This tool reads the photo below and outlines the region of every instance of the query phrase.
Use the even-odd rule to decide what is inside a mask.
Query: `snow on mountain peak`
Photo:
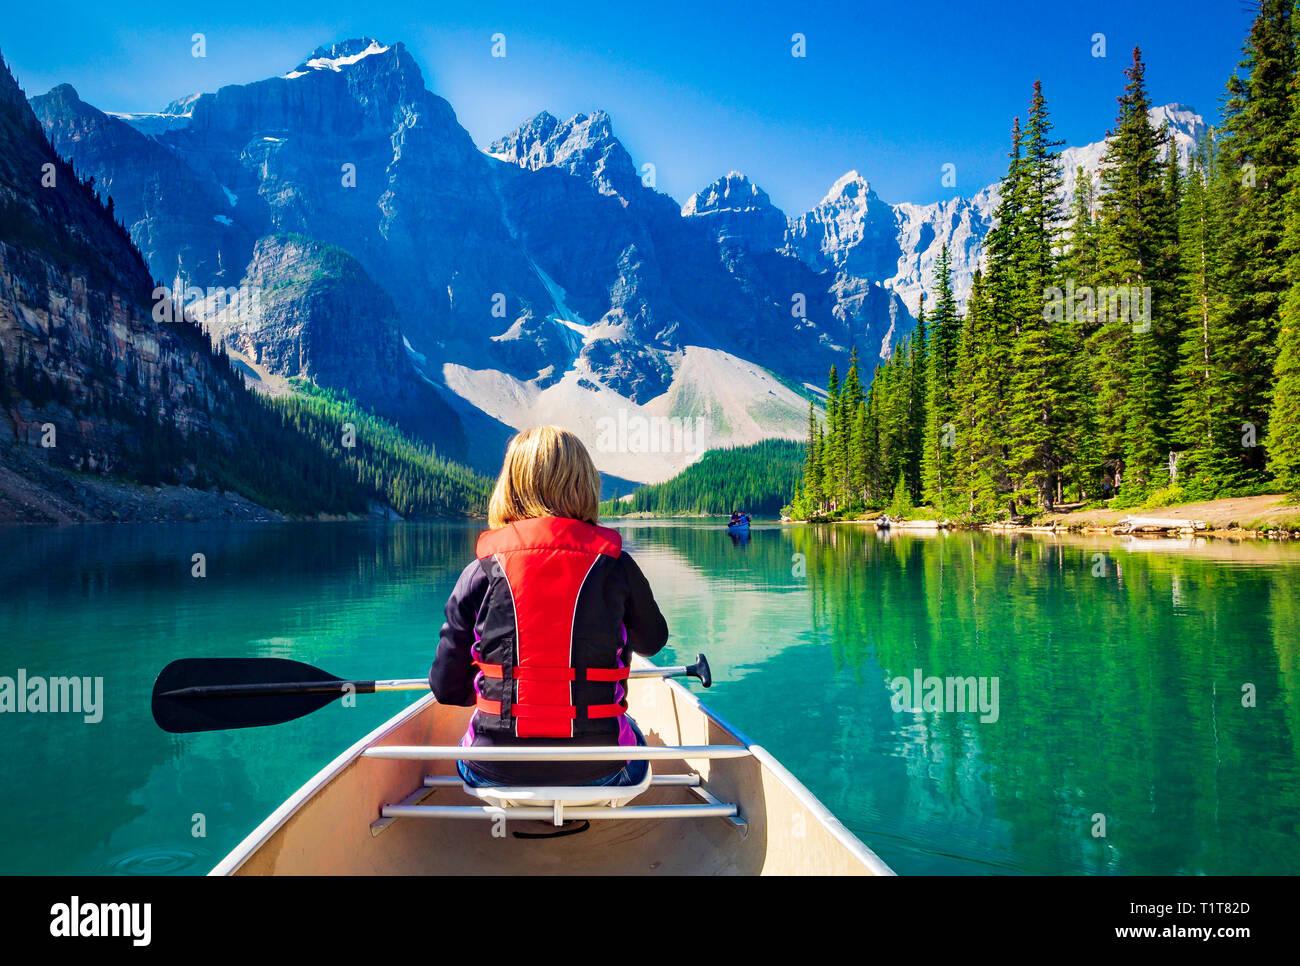
[[[850,170],[843,175],[833,184],[821,203],[823,205],[834,204],[845,200],[866,199],[874,196],[869,182],[855,170]]]
[[[107,111],[104,112],[130,125],[147,136],[157,136],[167,132],[186,128],[192,121],[194,106],[202,94],[196,93],[173,101],[160,112],[145,112],[127,113]]]
[[[288,80],[304,76],[311,70],[328,70],[337,72],[369,56],[387,52],[391,47],[382,45],[376,40],[368,38],[348,40],[333,44],[319,47],[301,64],[293,71],[282,76]]]

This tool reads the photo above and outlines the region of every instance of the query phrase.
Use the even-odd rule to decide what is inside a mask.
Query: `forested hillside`
[[[737,508],[755,515],[776,515],[799,479],[805,452],[804,445],[788,440],[768,440],[745,447],[710,450],[684,471],[668,481],[639,488],[626,500],[614,499],[601,504],[601,516],[614,516],[630,513],[650,513],[659,515],[700,514],[728,514]]]
[[[297,380],[298,394],[273,400],[272,405],[291,428],[314,441],[328,455],[348,467],[359,484],[376,495],[405,518],[485,516],[491,481],[467,468],[440,458],[430,446],[412,441],[393,424],[360,407],[345,394],[320,388],[305,380]]]
[[[1167,130],[1151,126],[1143,57],[1135,48],[1100,177],[1094,181],[1081,170],[1069,205],[1058,200],[1063,177],[1046,98],[1036,82],[1024,124],[1015,119],[997,219],[964,316],[955,307],[946,250],[916,333],[881,365],[865,392],[855,355],[844,378],[831,368],[825,421],[810,413],[808,455],[792,508],[798,517],[887,504],[896,492],[954,518],[984,521],[1108,497],[1129,506],[1157,497],[1171,501],[1300,488],[1300,118],[1296,28],[1290,2],[1267,0],[1253,25],[1240,70],[1230,78],[1222,126],[1205,137],[1186,172],[1171,157]]]

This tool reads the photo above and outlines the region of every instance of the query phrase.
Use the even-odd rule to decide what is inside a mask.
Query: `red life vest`
[[[569,518],[534,518],[481,534],[475,553],[490,578],[480,636],[472,652],[480,674],[476,679],[476,729],[528,738],[567,738],[605,733],[626,710],[625,682],[629,672],[620,656],[624,644],[620,611],[613,613],[602,583],[623,550],[618,532]]]

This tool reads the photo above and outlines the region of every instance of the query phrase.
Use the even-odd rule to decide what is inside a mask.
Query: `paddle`
[[[173,661],[160,672],[153,689],[152,712],[158,727],[174,734],[264,726],[286,722],[314,712],[347,694],[365,694],[387,691],[428,690],[428,679],[366,680],[343,680],[309,664],[278,658],[190,658]],[[663,668],[640,668],[631,670],[630,678],[691,676],[699,679],[704,687],[711,687],[711,672],[704,654],[698,654],[695,664]]]

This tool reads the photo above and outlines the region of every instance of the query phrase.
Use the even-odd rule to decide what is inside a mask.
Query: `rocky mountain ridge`
[[[928,205],[888,204],[858,172],[847,172],[813,210],[789,218],[745,175],[732,171],[680,204],[654,188],[616,136],[610,116],[599,111],[562,120],[543,111],[480,152],[444,99],[426,90],[420,70],[403,46],[362,38],[319,48],[284,75],[178,99],[156,115],[110,115],[88,107],[65,85],[31,101],[53,143],[109,194],[156,275],[195,287],[268,283],[261,261],[276,238],[296,236],[345,252],[373,285],[318,287],[308,307],[278,303],[284,318],[251,338],[248,320],[220,332],[232,348],[273,360],[280,375],[339,379],[371,405],[384,395],[360,373],[375,358],[440,395],[439,425],[454,427],[440,447],[464,437],[470,458],[485,469],[495,464],[505,435],[548,411],[586,425],[619,415],[708,420],[717,445],[803,434],[808,394],[855,345],[866,359],[885,357],[910,330],[920,291],[933,285],[933,263],[944,242],[952,248],[957,295],[964,301],[996,206],[997,188]],[[700,454],[599,454],[602,471],[643,481],[663,479]],[[1192,138],[1198,117],[1173,106],[1161,110]],[[311,315],[352,323],[322,325],[316,338],[303,342],[303,326]],[[754,372],[730,392],[713,381],[740,371]],[[1071,151],[1094,169],[1101,152],[1093,145]],[[392,361],[393,331],[400,333],[406,361]],[[388,348],[349,346],[359,340],[383,340]],[[344,372],[336,363],[351,354],[359,363]],[[419,433],[408,412],[401,425]]]

